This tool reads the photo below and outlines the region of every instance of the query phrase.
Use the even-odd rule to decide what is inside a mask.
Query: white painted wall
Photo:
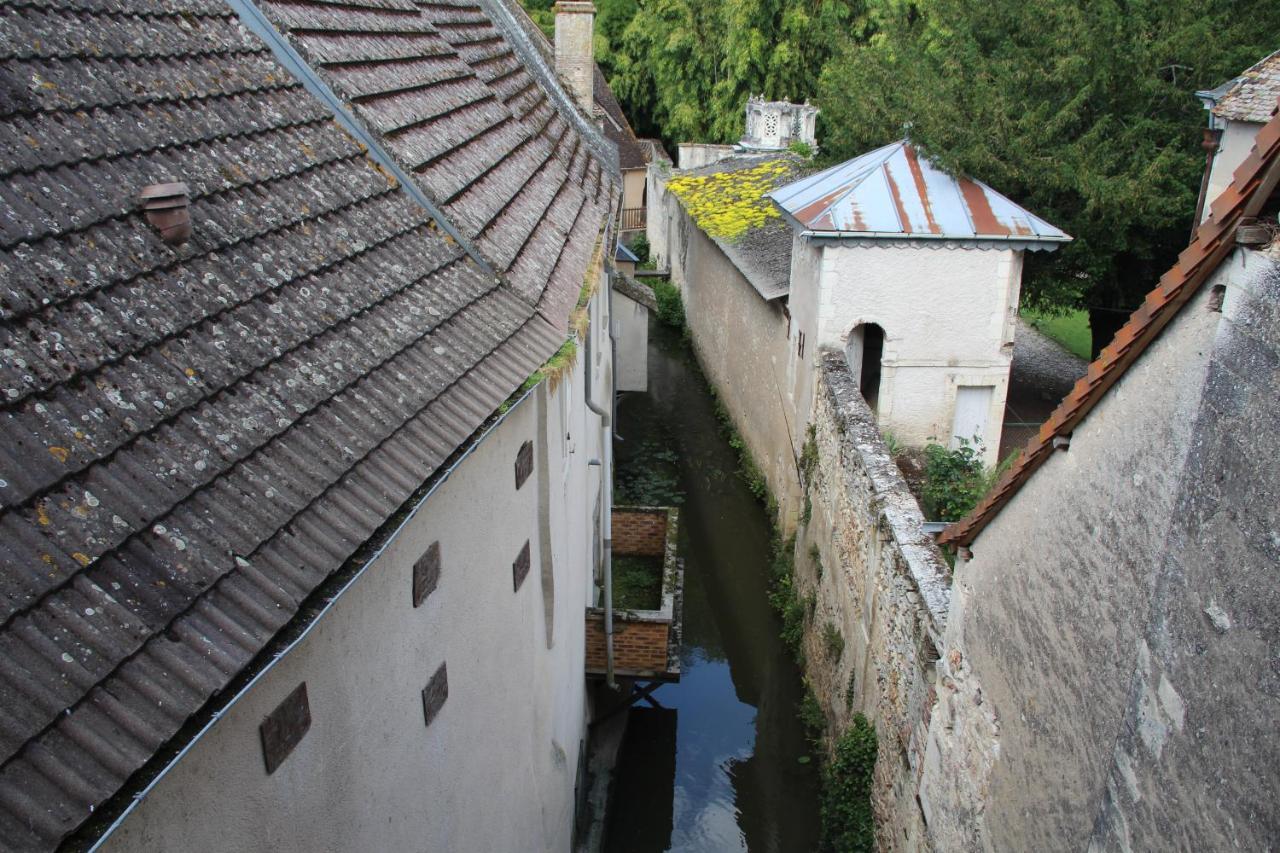
[[[387,546],[295,647],[264,674],[171,769],[105,844],[112,851],[447,851],[566,851],[571,844],[576,766],[588,719],[584,679],[584,609],[593,601],[594,523],[602,489],[600,469],[587,460],[603,457],[601,421],[583,405],[585,351],[581,348],[572,374],[552,391],[545,382],[498,423],[391,539]],[[308,685],[312,728],[273,775],[265,773],[259,730],[260,722],[302,681]],[[443,567],[438,587],[418,610],[411,606],[412,565],[438,539]],[[609,357],[602,293],[592,300],[595,398],[608,405]],[[442,661],[448,664],[448,699],[430,726],[424,725],[421,691]],[[513,483],[516,453],[526,440],[535,442],[535,472],[518,491]],[[520,589],[513,592],[512,562],[528,539],[533,563]]]
[[[617,339],[617,391],[647,391],[647,372],[648,308],[620,293],[614,292],[614,326]]]
[[[734,145],[709,144],[699,143],[678,143],[677,154],[677,167],[681,170],[694,169],[717,162],[732,156],[738,151]]]
[[[1220,139],[1219,148],[1214,157],[1210,171],[1210,176],[1201,221],[1207,218],[1210,212],[1212,203],[1232,181],[1233,173],[1248,155],[1252,148],[1254,140],[1262,125],[1257,123],[1238,121],[1228,121]]]
[[[793,339],[800,330],[806,333],[806,358],[796,369],[796,393],[809,402],[816,345],[844,352],[851,332],[860,324],[877,323],[886,331],[877,415],[882,428],[907,445],[922,445],[933,439],[945,444],[951,437],[958,386],[984,386],[992,388],[985,438],[987,464],[995,464],[999,445],[1020,287],[1022,254],[1011,250],[823,244],[817,265],[798,239],[793,258],[792,297]]]

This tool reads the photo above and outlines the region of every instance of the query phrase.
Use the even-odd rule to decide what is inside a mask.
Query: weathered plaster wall
[[[648,325],[648,309],[642,305],[619,292],[614,293],[614,316],[617,351],[617,391],[647,391]]]
[[[645,207],[645,196],[647,169],[628,169],[623,171],[623,200],[622,205],[624,209],[639,209]],[[624,222],[624,226],[628,224]]]
[[[1233,173],[1248,155],[1252,148],[1255,136],[1263,125],[1257,123],[1240,121],[1229,121],[1222,134],[1210,171],[1210,178],[1206,190],[1206,198],[1201,221],[1207,218],[1211,211],[1211,204],[1231,182]]]
[[[880,851],[929,849],[916,794],[933,696],[935,650],[944,633],[950,596],[947,565],[923,527],[922,515],[891,457],[840,353],[821,354],[813,415],[817,460],[809,479],[810,521],[799,529],[795,556],[800,595],[814,595],[814,609],[805,634],[806,674],[835,731],[844,730],[854,713],[862,713],[875,723],[879,742],[873,797]],[[841,633],[843,650],[834,654],[827,642],[828,624]]]
[[[923,445],[933,437],[944,444],[951,436],[957,387],[964,384],[993,387],[985,435],[988,465],[997,461],[1019,292],[1022,256],[1012,251],[888,245],[880,248],[834,244],[823,244],[820,267],[805,286],[793,286],[793,304],[798,316],[803,311],[811,344],[843,351],[854,328],[860,323],[876,323],[886,331],[877,417],[882,427],[905,444]],[[798,305],[804,298],[812,301],[811,307]],[[801,387],[813,381],[802,376]]]
[[[684,170],[695,169],[735,155],[737,149],[732,145],[697,143],[678,143],[677,154],[677,168]]]
[[[676,207],[669,230],[672,281],[680,288],[684,299],[686,320],[699,362],[766,479],[779,505],[779,520],[786,532],[794,528],[799,509],[799,482],[796,455],[804,424],[796,425],[786,382],[789,357],[788,321],[778,302],[766,302],[716,244],[691,222],[673,197],[667,203]]]
[[[600,421],[583,403],[584,352],[554,391],[544,384],[506,415],[406,522],[375,559],[292,650],[270,667],[163,778],[106,843],[112,851],[215,851],[474,850],[495,851],[568,850],[571,838],[576,767],[585,729],[584,612],[593,599],[594,525],[601,493],[600,469],[586,463],[602,454]],[[272,776],[265,773],[258,725],[302,681],[307,683],[312,722],[307,734]],[[438,586],[418,609],[411,605],[412,566],[438,540],[442,566]],[[448,698],[429,726],[424,723],[422,689],[441,663],[447,664]],[[517,453],[525,441],[534,441],[534,473],[517,491],[513,472]],[[533,564],[518,590],[514,588],[513,563],[527,540]],[[608,356],[594,377],[595,399],[608,399]],[[596,353],[607,353],[604,322],[596,322]]]
[[[1280,718],[1278,556],[1280,469],[1274,392],[1280,376],[1280,288],[1273,267],[1256,253],[1238,252],[1211,283],[1226,286],[1225,313],[1212,311],[1213,294],[1207,285],[1074,432],[1069,449],[1048,460],[974,542],[972,559],[959,566],[922,786],[922,799],[937,849],[1040,850],[1268,849],[1280,835],[1280,739],[1274,721]]]

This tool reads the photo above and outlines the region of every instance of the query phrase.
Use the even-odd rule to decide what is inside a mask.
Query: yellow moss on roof
[[[780,217],[780,211],[766,195],[793,175],[797,165],[791,160],[779,159],[741,170],[677,177],[668,181],[667,188],[680,199],[695,224],[711,237],[733,242],[748,231],[763,226],[769,219]]]

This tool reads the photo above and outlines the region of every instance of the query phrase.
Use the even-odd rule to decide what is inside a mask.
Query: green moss
[[[682,203],[693,221],[711,237],[733,242],[750,230],[761,227],[769,220],[780,216],[778,209],[767,196],[769,192],[789,180],[798,171],[794,160],[780,159],[766,162],[751,168],[710,174],[677,177],[668,182],[667,187]]]

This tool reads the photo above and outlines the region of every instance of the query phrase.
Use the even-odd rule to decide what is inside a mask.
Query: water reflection
[[[797,760],[806,753],[804,733],[795,713],[803,692],[799,673],[779,640],[778,627],[766,598],[769,533],[764,513],[735,473],[737,460],[718,430],[712,401],[681,339],[665,328],[653,326],[649,362],[650,392],[626,396],[619,405],[619,431],[625,440],[617,446],[619,502],[681,503],[680,548],[686,564],[682,682],[662,687],[654,697],[675,713],[674,763],[670,759],[672,744],[656,738],[643,708],[632,712],[605,849],[619,853],[662,851],[807,851],[817,840],[817,782],[814,768]],[[670,785],[657,781],[664,771],[675,781]]]

